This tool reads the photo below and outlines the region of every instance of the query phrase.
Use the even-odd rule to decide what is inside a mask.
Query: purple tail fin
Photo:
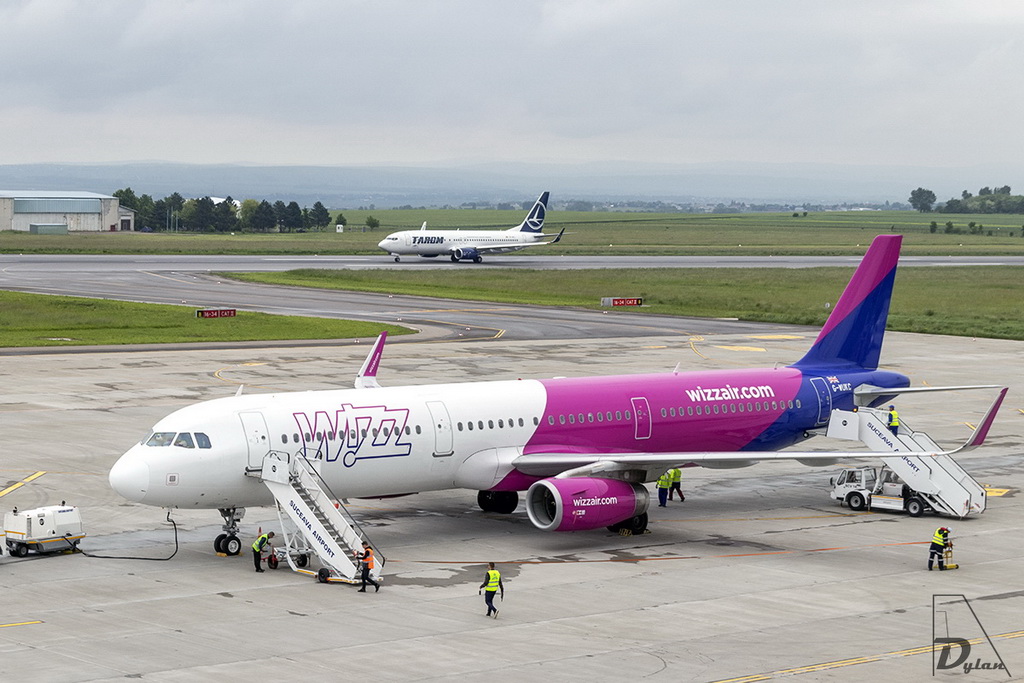
[[[890,303],[902,238],[900,235],[880,235],[875,238],[810,350],[793,366],[803,370],[816,369],[862,368],[872,370],[877,369]]]

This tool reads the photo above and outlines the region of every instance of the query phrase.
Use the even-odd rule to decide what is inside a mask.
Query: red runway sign
[[[196,318],[211,318],[236,317],[236,309],[202,309],[196,311]]]

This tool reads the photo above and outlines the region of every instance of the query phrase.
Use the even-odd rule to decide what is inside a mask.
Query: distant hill
[[[549,189],[556,203],[572,199],[623,201],[637,199],[688,203],[733,201],[795,203],[907,202],[910,191],[917,186],[933,187],[939,196],[958,194],[963,187],[980,185],[994,178],[1014,179],[1006,170],[952,169],[921,169],[898,167],[865,167],[822,164],[640,164],[621,162],[581,164],[490,163],[429,167],[421,166],[387,167],[203,165],[141,162],[113,164],[46,164],[0,165],[0,190],[79,190],[109,193],[126,186],[159,199],[176,191],[187,197],[208,196],[293,201],[309,206],[318,200],[331,208],[455,205],[471,202],[526,201]]]

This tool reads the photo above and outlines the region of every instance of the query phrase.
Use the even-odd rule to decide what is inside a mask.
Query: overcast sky
[[[818,162],[861,165],[964,166],[989,163],[1019,170],[1024,156],[1024,86],[1024,2],[865,1],[847,2],[795,1],[573,0],[457,1],[417,0],[0,0],[0,163],[160,160],[200,163],[315,164],[428,164],[471,161]]]

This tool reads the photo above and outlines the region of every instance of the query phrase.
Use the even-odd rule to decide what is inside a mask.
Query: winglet
[[[565,231],[565,228],[563,227],[555,238],[551,243],[551,244],[558,243],[561,239]]]
[[[964,446],[957,450],[964,451],[973,449],[983,444],[986,438],[990,428],[1001,405],[1008,390],[1008,387],[1003,387],[996,399],[971,437]]]
[[[374,343],[355,379],[354,383],[354,387],[358,389],[373,388],[379,388],[380,386],[376,380],[376,376],[387,335],[387,331],[383,331]]]

